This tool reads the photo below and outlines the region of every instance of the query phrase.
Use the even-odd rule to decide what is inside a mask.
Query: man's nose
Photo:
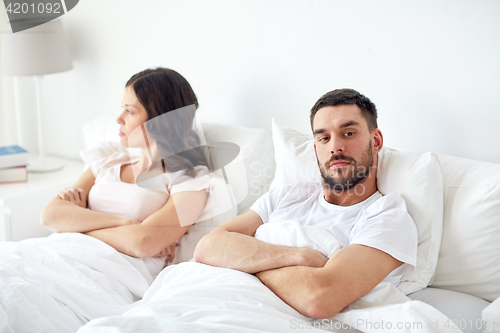
[[[343,142],[340,140],[332,140],[334,139],[330,140],[331,146],[330,145],[331,153],[332,154],[336,154],[343,153],[345,152],[345,148]]]

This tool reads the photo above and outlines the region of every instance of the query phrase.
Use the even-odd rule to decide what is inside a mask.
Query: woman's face
[[[145,141],[140,126],[147,121],[148,117],[147,112],[143,106],[139,101],[132,87],[127,85],[122,102],[123,107],[123,111],[117,119],[117,121],[120,125],[119,133],[120,139],[120,143],[125,147],[141,147],[145,146]]]

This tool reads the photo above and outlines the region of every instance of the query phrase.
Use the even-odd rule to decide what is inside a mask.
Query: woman
[[[208,193],[219,180],[210,177],[203,151],[191,148],[200,146],[199,138],[192,129],[194,114],[198,104],[196,97],[188,82],[178,73],[170,69],[158,68],[143,71],[131,77],[126,86],[123,101],[123,110],[117,120],[120,125],[120,141],[123,146],[141,148],[141,157],[133,158],[121,152],[93,162],[72,187],[62,190],[43,210],[41,218],[43,226],[57,232],[48,237],[29,239],[19,242],[0,242],[0,332],[74,332],[89,320],[103,316],[118,315],[135,306],[134,302],[140,299],[164,266],[167,258],[172,261],[175,254],[175,244],[197,220],[210,216],[213,205]]]
[[[48,205],[42,213],[42,224],[49,229],[58,232],[80,232],[101,240],[125,254],[136,257],[168,256],[171,262],[175,253],[175,244],[187,231],[202,211],[206,203],[207,195],[206,186],[188,191],[176,192],[176,183],[180,183],[190,176],[208,173],[204,157],[198,150],[190,150],[186,156],[171,156],[163,162],[159,156],[162,152],[165,156],[170,141],[179,141],[175,148],[182,146],[189,149],[199,145],[199,140],[192,128],[195,107],[191,109],[185,108],[162,121],[153,118],[190,105],[198,106],[197,98],[187,81],[175,71],[163,68],[144,70],[135,75],[127,82],[123,102],[123,111],[117,119],[120,126],[120,143],[125,147],[135,146],[141,148],[141,157],[131,160],[127,155],[117,153],[108,158],[96,162],[80,177],[73,187],[62,190]],[[164,191],[144,189],[135,185],[136,176],[144,171],[150,175],[163,174],[163,164],[168,172],[164,174],[165,186]],[[148,127],[148,135],[154,139],[147,148],[141,138],[141,126],[148,121],[153,120]],[[175,211],[189,206],[189,216]],[[143,205],[132,202],[142,197]],[[152,148],[156,157],[155,162],[149,152]],[[189,220],[179,222],[178,214]],[[166,124],[169,128],[157,128],[159,124]]]

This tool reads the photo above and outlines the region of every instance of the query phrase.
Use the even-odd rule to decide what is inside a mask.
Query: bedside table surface
[[[27,182],[7,184],[0,184],[0,207],[5,206],[13,202],[25,199],[28,197],[35,196],[40,192],[45,190],[48,188],[57,188],[61,185],[60,189],[76,182],[78,178],[83,172],[84,163],[76,160],[64,160],[64,165],[62,169],[54,172],[40,173],[29,173]],[[57,192],[53,193],[55,197]]]

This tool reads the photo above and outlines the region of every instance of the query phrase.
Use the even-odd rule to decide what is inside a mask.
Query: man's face
[[[320,171],[325,184],[335,191],[345,191],[366,180],[374,164],[374,159],[381,147],[381,139],[378,143],[378,136],[380,132],[377,128],[373,132],[369,131],[366,119],[363,116],[361,110],[356,104],[348,105],[329,106],[322,108],[317,112],[313,121],[314,145]]]

